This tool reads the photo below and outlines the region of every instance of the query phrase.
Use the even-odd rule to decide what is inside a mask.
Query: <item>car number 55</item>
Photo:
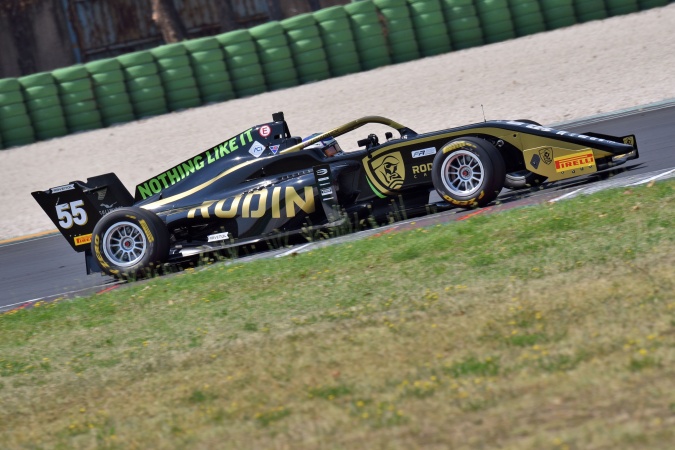
[[[75,224],[81,226],[86,225],[88,218],[86,211],[81,207],[85,205],[83,200],[77,200],[69,203],[59,204],[56,205],[57,218],[59,219],[59,224],[62,228],[67,229],[71,228]]]

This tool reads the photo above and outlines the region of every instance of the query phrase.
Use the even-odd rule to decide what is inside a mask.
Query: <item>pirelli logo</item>
[[[587,151],[576,154],[559,157],[554,159],[556,172],[562,172],[595,165],[594,155],[592,151]]]
[[[74,242],[76,246],[84,245],[86,244],[90,244],[92,239],[92,234],[86,234],[88,235],[83,235],[74,237]]]

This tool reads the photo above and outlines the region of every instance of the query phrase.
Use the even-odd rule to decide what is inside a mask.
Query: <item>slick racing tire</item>
[[[547,180],[547,177],[534,173],[528,170],[521,170],[519,171],[511,172],[506,174],[504,187],[513,190],[530,188],[539,186]],[[518,119],[517,121],[519,122],[541,126],[540,123],[527,119]]]
[[[169,245],[169,233],[164,223],[158,216],[151,212],[137,207],[127,207],[115,210],[105,215],[95,226],[92,235],[91,250],[99,265],[104,272],[117,278],[132,278],[152,275],[168,259]]]
[[[434,187],[443,199],[456,206],[467,208],[484,206],[494,200],[504,186],[505,172],[505,162],[499,150],[492,144],[482,139],[470,137],[455,139],[443,146],[434,159],[432,169],[432,179]]]

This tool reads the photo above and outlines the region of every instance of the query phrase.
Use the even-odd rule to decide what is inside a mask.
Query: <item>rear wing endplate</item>
[[[101,217],[111,211],[121,207],[133,205],[134,199],[115,174],[110,173],[94,177],[88,178],[86,183],[79,181],[74,181],[64,185],[51,188],[44,191],[34,191],[32,195],[76,252],[81,252],[89,249],[94,227]]]

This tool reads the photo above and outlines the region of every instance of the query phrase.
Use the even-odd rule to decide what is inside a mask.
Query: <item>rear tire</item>
[[[485,206],[496,198],[504,186],[505,174],[505,165],[502,155],[494,145],[482,139],[469,137],[454,140],[445,145],[437,154],[434,160],[432,168],[432,180],[434,186],[443,199],[454,205],[467,208]]]
[[[163,221],[154,213],[137,207],[128,207],[115,210],[105,215],[95,226],[92,235],[91,250],[103,272],[117,278],[131,278],[147,276],[154,274],[168,258],[169,248],[169,233]]]

